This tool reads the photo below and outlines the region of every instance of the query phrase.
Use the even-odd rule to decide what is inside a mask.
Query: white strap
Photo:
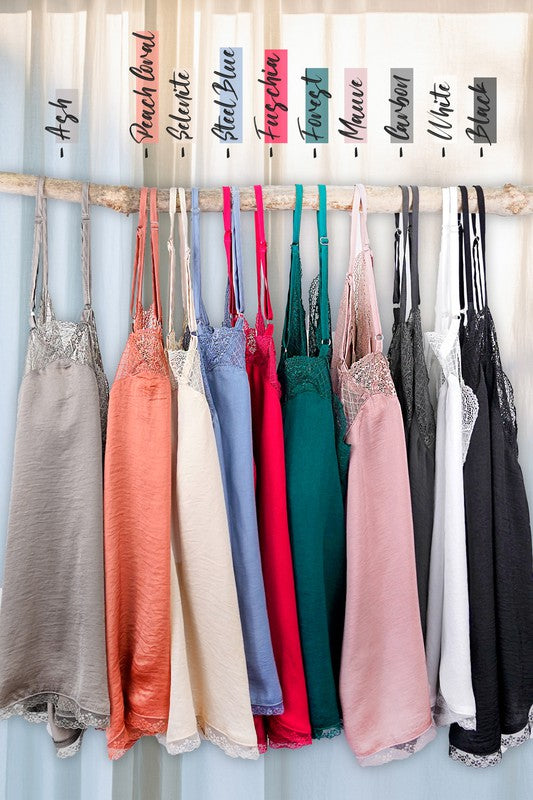
[[[188,238],[188,221],[186,205],[186,195],[184,187],[180,187],[178,191],[180,210],[179,209],[180,231],[180,248],[181,282],[183,309],[190,333],[194,335],[196,332],[196,320],[192,287],[191,270],[190,265],[191,253]]]

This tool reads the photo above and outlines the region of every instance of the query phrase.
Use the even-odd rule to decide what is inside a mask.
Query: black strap
[[[470,316],[473,312],[474,307],[473,300],[473,283],[472,262],[468,192],[466,186],[460,186],[462,208],[461,215],[461,220],[459,225],[461,234],[460,239],[460,267],[459,283],[462,284],[464,279],[466,290],[466,294],[467,314]],[[464,291],[463,289],[461,301],[462,307],[464,307]]]
[[[407,186],[400,185],[402,196],[402,209],[401,213],[402,229],[400,227],[400,213],[395,213],[395,243],[394,247],[395,267],[395,271],[393,293],[393,310],[394,320],[396,324],[405,321],[406,303],[405,293],[406,281],[406,262],[407,244],[409,232],[409,191]],[[400,243],[403,239],[403,248],[401,248]]]
[[[486,291],[486,254],[485,244],[486,222],[486,216],[484,194],[481,186],[477,185],[473,187],[476,191],[478,206],[478,214],[472,214],[472,220],[475,236],[473,244],[474,272],[474,279],[477,302],[477,307],[480,311],[486,303],[487,292]],[[477,223],[476,216],[479,220],[480,232],[478,237],[476,227]],[[481,244],[481,261],[479,254],[479,244]]]
[[[418,259],[419,202],[419,190],[417,186],[411,185],[412,201],[412,210],[409,212],[409,189],[405,186],[400,186],[402,193],[402,209],[403,247],[402,264],[400,270],[400,242],[402,238],[400,227],[400,214],[395,214],[396,229],[395,234],[395,272],[393,294],[393,307],[394,319],[397,324],[406,320],[407,300],[407,259],[409,262],[409,268],[411,291],[411,308],[418,308],[420,301]],[[407,243],[409,247],[409,257],[407,258]]]
[[[418,263],[418,241],[419,219],[419,191],[418,186],[411,186],[412,198],[412,208],[410,230],[410,264],[411,286],[411,303],[413,308],[417,308],[420,304],[419,276]]]

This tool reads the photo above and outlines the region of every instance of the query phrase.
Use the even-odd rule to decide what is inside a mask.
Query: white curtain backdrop
[[[423,185],[533,183],[531,127],[533,120],[533,4],[529,2],[391,2],[354,2],[335,0],[0,0],[0,170],[139,186],[275,183],[383,184],[416,183]],[[378,768],[360,769],[343,737],[296,751],[272,751],[254,763],[235,762],[205,742],[197,752],[170,758],[154,740],[144,740],[117,763],[108,762],[103,732],[88,732],[79,755],[64,762],[57,759],[44,728],[16,719],[0,723],[0,800],[279,800],[346,800],[359,797],[371,800],[457,800],[462,797],[520,800],[530,796],[533,771],[533,742],[506,754],[500,767],[476,772],[448,759],[446,733],[413,758]],[[488,294],[498,330],[504,365],[515,388],[522,465],[533,504],[533,345],[530,316],[533,311],[532,218],[488,218]],[[7,523],[17,398],[27,339],[34,200],[0,194],[0,575]],[[106,373],[111,382],[129,330],[128,305],[136,219],[92,207],[92,255],[94,304]],[[438,75],[454,75],[462,88],[476,75],[498,76],[498,144],[484,148],[484,158],[462,132],[471,103],[464,88],[457,96],[458,137],[442,159],[439,146],[425,134],[429,86]],[[149,29],[161,31],[161,143],[150,147],[147,159],[128,133],[133,116],[131,31]],[[59,317],[75,318],[81,307],[79,205],[49,202],[50,286]],[[215,118],[211,85],[220,45],[242,46],[244,71],[244,143],[232,146],[229,160],[209,130]],[[275,147],[272,159],[253,131],[253,115],[261,113],[262,87],[257,83],[266,46],[289,48],[289,144]],[[295,120],[304,110],[302,74],[306,66],[329,66],[331,91],[330,144],[313,148],[299,140]],[[415,67],[415,143],[404,147],[403,159],[382,130],[388,119],[388,83],[390,66]],[[359,156],[338,137],[336,119],[344,114],[343,71],[348,66],[369,68],[369,143],[359,146]],[[287,286],[292,215],[275,211],[267,218],[271,283],[279,343]],[[207,213],[201,219],[207,309],[214,320],[221,319],[225,276],[221,218]],[[372,216],[369,225],[386,347],[391,325],[393,217]],[[174,68],[191,73],[195,138],[182,159],[180,145],[164,133],[173,98],[166,83]],[[422,315],[425,328],[431,327],[441,218],[423,214],[420,230]],[[78,89],[80,104],[79,142],[65,145],[63,159],[53,138],[43,130],[52,118],[48,101],[63,88]],[[348,213],[330,212],[328,219],[330,242],[330,299],[335,318],[348,256]],[[253,215],[246,214],[243,223],[247,312],[255,314]],[[306,212],[302,230],[304,289],[317,269],[315,214]],[[166,297],[166,217],[160,215],[163,288]]]

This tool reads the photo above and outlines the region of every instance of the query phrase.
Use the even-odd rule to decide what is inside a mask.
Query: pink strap
[[[367,228],[367,210],[366,191],[364,185],[357,184],[361,200],[361,204],[362,210],[359,214],[361,239],[363,248],[363,255],[365,272],[364,279],[367,290],[367,300],[369,307],[371,318],[370,342],[369,343],[370,352],[377,352],[381,353],[383,348],[383,340],[375,283],[373,267],[373,255],[369,245],[369,240]]]
[[[231,197],[231,190],[229,186],[222,186],[223,198],[223,212],[224,234],[224,243],[226,254],[229,291],[229,314],[232,325],[237,317],[233,278],[232,240],[232,231],[231,208],[232,204]]]
[[[254,213],[256,242],[256,261],[257,285],[258,313],[264,314],[264,319],[270,323],[273,319],[273,313],[268,285],[267,250],[267,243],[265,238],[264,217],[264,212],[262,188],[260,185],[254,185],[254,189],[256,202],[256,209]]]

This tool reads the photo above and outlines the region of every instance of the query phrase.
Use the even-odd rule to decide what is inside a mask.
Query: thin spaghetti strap
[[[470,212],[470,219],[472,238],[472,262],[473,282],[474,308],[475,314],[479,312],[483,306],[482,295],[482,289],[480,284],[482,279],[481,274],[480,251],[478,227],[479,227],[479,216],[478,212]]]
[[[461,185],[460,188],[462,207],[462,223],[460,227],[462,234],[463,247],[459,249],[464,261],[464,275],[466,290],[466,297],[467,307],[466,312],[468,317],[472,314],[474,306],[473,301],[473,285],[472,262],[469,207],[467,187]]]
[[[406,319],[407,293],[407,253],[409,248],[409,256],[411,256],[409,244],[410,244],[410,232],[409,191],[407,186],[401,185],[402,199],[402,204],[401,219],[399,214],[396,214],[397,229],[399,232],[397,247],[395,249],[397,257],[395,263],[395,275],[393,301],[393,309],[394,319],[396,323],[404,323]],[[400,259],[400,251],[402,255]]]
[[[147,187],[142,187],[140,191],[139,216],[136,237],[136,244],[130,304],[130,316],[134,325],[137,310],[141,305],[141,293],[144,263],[144,258],[146,235],[146,211],[148,191]]]
[[[32,258],[32,275],[30,301],[30,328],[34,328],[37,324],[36,315],[36,300],[39,265],[40,258],[42,262],[42,272],[41,295],[40,315],[42,315],[43,307],[42,309],[43,302],[46,302],[48,295],[48,262],[47,239],[47,212],[46,201],[44,197],[44,177],[39,177],[37,187],[35,206],[34,239]]]
[[[364,273],[363,280],[366,286],[366,300],[370,314],[371,325],[370,336],[370,351],[381,353],[383,348],[383,339],[373,271],[373,256],[370,247],[367,226],[367,209],[366,190],[363,184],[358,184],[359,194],[360,192],[362,210],[360,216],[361,239],[363,248],[364,260]]]
[[[299,246],[303,200],[303,187],[300,183],[295,186],[295,206],[293,214],[293,235],[292,244]]]
[[[184,316],[187,320],[189,332],[194,335],[197,329],[192,288],[190,261],[190,249],[188,239],[188,224],[185,189],[181,186],[178,191],[179,195],[179,203],[180,209],[179,213],[180,231],[180,251],[182,297]]]
[[[413,309],[419,307],[420,303],[419,275],[418,262],[418,243],[419,221],[419,191],[418,186],[411,186],[412,198],[412,208],[409,245],[411,286],[411,305]]]
[[[444,273],[444,283],[447,293],[445,312],[447,319],[447,327],[451,332],[450,323],[450,318],[459,319],[464,312],[464,289],[462,277],[462,227],[459,223],[458,198],[458,186],[451,186],[449,190],[449,215],[447,243],[447,254]]]
[[[435,331],[441,332],[445,317],[449,312],[448,288],[447,290],[448,280],[447,274],[448,268],[448,252],[450,244],[451,234],[450,216],[451,214],[451,197],[452,187],[443,187],[441,191],[442,197],[442,206],[441,237],[438,269],[434,311],[435,315],[434,325]]]
[[[339,310],[336,327],[332,359],[333,383],[334,387],[338,387],[338,367],[342,364],[352,364],[350,354],[354,349],[355,343],[353,339],[354,329],[353,324],[354,304],[353,299],[354,285],[353,280],[356,275],[356,261],[361,252],[362,247],[360,231],[360,196],[359,187],[355,184],[353,194],[350,231],[350,253],[345,292],[345,297],[341,303]]]
[[[357,184],[360,196],[360,203],[361,207],[360,218],[360,222],[361,236],[363,248],[369,248],[369,240],[367,228],[367,203],[366,190],[364,184]]]
[[[486,271],[486,250],[485,246],[486,224],[486,215],[484,193],[481,186],[477,185],[475,187],[478,204],[478,212],[477,216],[479,219],[480,235],[475,237],[473,249],[475,248],[476,264],[475,278],[480,297],[479,310],[485,306],[487,302]],[[481,258],[478,251],[479,240],[481,244]]]
[[[167,242],[167,246],[169,257],[169,291],[168,314],[169,318],[168,323],[168,331],[169,337],[174,331],[174,304],[175,282],[175,257],[174,234],[174,225],[176,206],[177,191],[176,187],[169,188],[169,219],[170,225],[169,236]]]
[[[350,234],[350,252],[349,269],[353,271],[355,260],[361,249],[361,233],[359,216],[361,199],[360,196],[359,188],[356,184],[354,187],[352,204]]]
[[[157,201],[157,189],[153,187],[150,191],[150,227],[152,276],[153,301],[157,320],[162,323],[162,312],[160,294],[159,269],[159,231]]]
[[[300,183],[295,188],[295,205],[293,213],[293,226],[290,261],[289,286],[282,338],[282,357],[297,355],[305,355],[307,351],[307,338],[305,328],[305,314],[302,303],[301,288],[301,280],[302,276],[299,247],[301,220],[303,200],[303,187]]]
[[[197,321],[208,326],[210,324],[206,309],[203,301],[201,289],[201,261],[199,220],[200,214],[198,195],[198,188],[194,186],[191,190],[191,223],[192,245],[192,284],[194,304],[194,311]]]
[[[317,221],[319,252],[319,278],[318,282],[319,304],[319,323],[321,340],[319,350],[319,356],[329,358],[331,353],[331,336],[328,291],[328,252],[329,242],[327,234],[327,198],[325,184],[318,185],[319,205],[317,213]]]
[[[236,310],[233,280],[232,247],[232,192],[230,186],[222,186],[223,198],[223,213],[224,235],[224,244],[226,255],[228,282],[228,290],[227,307],[225,311],[225,317],[228,316],[230,321],[233,326],[237,315]]]
[[[273,313],[268,284],[267,251],[267,243],[265,237],[263,195],[261,185],[255,185],[254,188],[256,203],[256,209],[254,213],[256,245],[257,300],[257,313],[263,317],[263,321],[270,323],[273,319]]]
[[[81,192],[81,259],[82,281],[84,308],[87,312],[91,307],[91,278],[90,255],[90,221],[89,198],[89,184],[83,182]]]
[[[233,292],[235,307],[235,319],[242,318],[244,311],[243,280],[242,273],[242,251],[240,221],[240,193],[237,186],[231,186],[231,233],[232,255],[232,274]]]

